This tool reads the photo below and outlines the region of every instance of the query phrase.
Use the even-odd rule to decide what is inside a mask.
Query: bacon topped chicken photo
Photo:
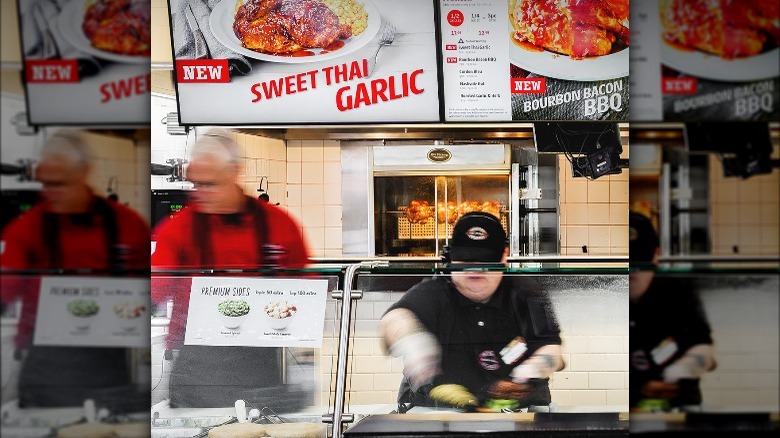
[[[629,0],[509,0],[510,21],[514,31],[512,36],[516,44],[528,44],[539,49],[566,55],[573,59],[602,56],[619,51],[629,46],[629,31],[628,27],[629,7]]]
[[[94,0],[88,2],[82,26],[82,30],[92,46],[97,49],[117,54],[135,56],[151,56],[151,37],[150,0]]]
[[[320,0],[247,0],[237,8],[233,28],[234,32],[244,47],[259,52],[269,54],[288,54],[311,48],[326,48],[339,39],[349,39],[353,34],[353,29],[349,24],[341,22],[339,17],[330,7]]]
[[[780,46],[780,2],[775,0],[660,0],[660,11],[664,40],[673,45],[690,50],[698,50],[719,56],[724,59],[731,59],[754,56]]]

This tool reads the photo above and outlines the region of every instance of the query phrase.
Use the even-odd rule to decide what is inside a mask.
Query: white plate
[[[92,46],[90,41],[84,33],[82,27],[85,10],[85,2],[74,0],[67,3],[63,8],[57,19],[56,23],[60,32],[65,40],[79,50],[99,58],[111,61],[123,63],[149,63],[151,57],[147,56],[142,56],[124,55],[101,50]]]
[[[299,57],[271,55],[254,51],[243,47],[240,41],[233,31],[233,26],[235,15],[235,0],[222,0],[212,11],[209,22],[214,37],[229,49],[244,56],[264,61],[287,63],[306,63],[322,61],[338,57],[352,52],[364,46],[374,38],[381,26],[381,18],[378,10],[371,0],[361,0],[368,15],[367,28],[359,35],[345,40],[345,45],[339,49],[325,54],[319,54],[324,50],[319,48],[307,49],[315,55]]]
[[[729,60],[716,55],[696,50],[688,50],[676,48],[664,41],[661,46],[661,59],[662,63],[681,72],[705,79],[724,81],[751,81],[777,77],[780,73],[780,47],[754,56]]]
[[[525,70],[542,76],[566,80],[585,81],[591,81],[606,80],[625,77],[629,75],[629,47],[618,52],[606,55],[581,59],[573,59],[567,55],[559,54],[545,50],[541,51],[528,50],[520,47],[513,42],[514,29],[509,33],[510,43],[509,56],[512,63]]]

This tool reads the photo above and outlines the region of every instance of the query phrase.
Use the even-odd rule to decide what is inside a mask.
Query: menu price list
[[[505,2],[483,2],[471,0],[451,0],[440,2],[443,60],[444,90],[446,109],[446,120],[451,121],[499,121],[511,119],[511,107],[508,74],[508,39],[506,35],[509,24]]]

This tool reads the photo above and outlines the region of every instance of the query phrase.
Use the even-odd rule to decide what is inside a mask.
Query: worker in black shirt
[[[497,217],[483,212],[472,212],[462,216],[454,226],[450,245],[445,256],[453,267],[464,264],[472,269],[452,272],[451,277],[437,276],[413,287],[385,313],[380,323],[380,330],[389,353],[396,357],[404,357],[404,375],[399,392],[399,411],[408,410],[412,405],[430,406],[447,405],[478,410],[485,407],[487,402],[499,400],[514,402],[506,406],[513,409],[549,405],[551,401],[548,385],[549,375],[563,368],[559,331],[549,302],[525,280],[523,285],[502,276],[508,255],[506,233]],[[491,270],[485,267],[485,263],[500,268]]]
[[[659,247],[658,237],[650,220],[640,213],[631,212],[629,217],[631,271],[629,275],[630,311],[630,404],[633,411],[652,410],[665,410],[701,404],[700,377],[715,368],[710,328],[701,303],[695,292],[680,283],[680,279],[655,277],[654,269],[658,263]]]

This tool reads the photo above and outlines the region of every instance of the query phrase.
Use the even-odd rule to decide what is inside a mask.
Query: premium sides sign
[[[265,347],[274,346],[320,348],[322,344],[328,281],[320,279],[262,279],[227,277],[193,277],[185,336],[185,345],[240,346],[250,346]]]
[[[633,60],[634,70],[644,77],[632,81],[632,120],[653,121],[776,121],[780,114],[780,8],[775,1],[739,2],[711,2],[703,0],[653,0],[633,3],[631,13],[637,17],[635,43],[643,48],[642,55]]]
[[[260,7],[262,0],[169,0],[180,118],[186,124],[275,124],[439,121],[438,74],[433,1],[403,0],[326,0],[309,4],[313,8],[305,14],[297,9],[301,5],[280,3],[269,10]],[[285,19],[270,21],[264,13]]]
[[[43,125],[74,124],[148,125],[150,121],[151,89],[150,56],[151,40],[150,31],[150,0],[143,0],[123,3],[113,0],[18,0],[18,5],[24,69],[24,78],[30,123]]]
[[[595,3],[589,2],[543,2],[528,0],[440,0],[445,108],[445,116],[447,121],[578,120],[628,120],[629,25],[628,0]]]
[[[150,284],[148,279],[127,279],[84,277],[42,277],[41,282],[34,338],[34,345],[102,347],[148,347],[150,332]]]

